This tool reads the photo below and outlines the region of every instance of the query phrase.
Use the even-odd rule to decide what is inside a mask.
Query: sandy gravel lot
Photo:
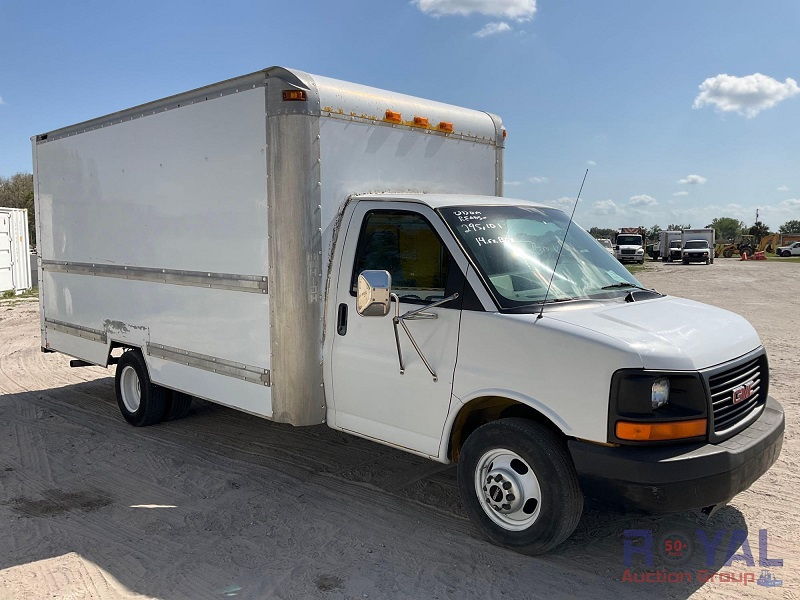
[[[454,470],[322,427],[300,428],[278,425],[208,403],[197,404],[187,419],[142,429],[129,428],[118,414],[113,391],[113,370],[90,368],[70,369],[65,356],[39,353],[38,303],[0,304],[0,599],[160,598],[165,599],[246,598],[487,598],[798,597],[800,534],[800,450],[798,442],[800,363],[800,264],[750,263],[719,259],[714,266],[653,265],[638,277],[661,291],[714,304],[741,313],[755,324],[771,356],[772,394],[786,406],[787,435],[781,459],[768,474],[708,521],[695,512],[659,517],[629,515],[588,508],[574,537],[548,557],[530,558],[499,549],[480,539],[463,515],[456,495]],[[650,529],[655,536],[678,531],[693,539],[698,529],[710,538],[721,532],[722,550],[713,557],[713,568],[739,576],[762,571],[739,558],[727,567],[725,547],[733,529],[746,531],[751,551],[758,562],[760,528],[768,530],[769,558],[783,558],[784,566],[769,569],[784,585],[774,588],[731,582],[634,583],[622,581],[625,529]],[[660,561],[658,566],[691,571],[704,568],[704,551],[698,547],[680,568]]]

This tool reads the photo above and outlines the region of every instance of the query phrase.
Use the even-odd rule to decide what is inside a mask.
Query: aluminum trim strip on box
[[[261,275],[243,275],[142,267],[47,260],[42,260],[42,271],[127,279],[160,283],[255,293],[268,293],[268,277]]]
[[[271,386],[269,370],[249,365],[159,344],[153,343],[147,343],[147,350],[148,355],[165,360],[197,368],[219,374],[266,386]]]
[[[68,323],[51,319],[45,319],[45,327],[63,333],[102,343],[107,343],[107,336],[105,331],[98,330],[83,326]]]

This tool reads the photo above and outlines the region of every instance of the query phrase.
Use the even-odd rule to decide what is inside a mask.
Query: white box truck
[[[30,253],[28,219],[27,209],[0,207],[0,293],[12,292],[17,295],[31,288]]]
[[[714,262],[715,240],[715,230],[712,228],[702,228],[700,229],[685,229],[681,231],[681,259],[684,264],[688,264],[691,262],[702,262],[709,264]]]
[[[663,262],[670,262],[681,259],[681,231],[661,231],[659,234],[659,244],[660,256]]]
[[[185,415],[192,397],[198,397],[296,426],[322,424],[445,463],[458,462],[458,482],[467,512],[492,541],[526,553],[543,553],[567,538],[578,524],[585,494],[652,511],[666,512],[722,504],[756,480],[776,460],[783,440],[783,410],[768,394],[767,357],[755,330],[742,317],[723,310],[644,289],[623,266],[561,211],[537,203],[501,197],[504,128],[494,115],[276,67],[33,137],[39,244],[42,348],[74,356],[73,365],[116,363],[115,384],[119,408],[126,421],[141,427]]]

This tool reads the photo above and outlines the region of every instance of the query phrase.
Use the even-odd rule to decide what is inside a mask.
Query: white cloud
[[[712,105],[722,112],[734,112],[749,118],[753,118],[761,111],[772,107],[784,100],[799,93],[800,89],[794,79],[788,78],[782,82],[758,72],[744,77],[739,77],[722,74],[707,79],[699,85],[700,92],[694,101],[693,108],[698,109],[708,105]]]
[[[672,195],[676,197],[681,196],[688,196],[689,194],[689,192],[685,191],[679,191],[672,194]]]
[[[785,192],[789,191],[789,187],[785,185],[781,185],[777,187],[777,191],[781,192]]]
[[[556,206],[565,210],[567,209],[571,210],[575,203],[575,198],[569,197],[561,197],[556,199],[552,204]]]
[[[654,206],[658,204],[657,200],[651,196],[645,194],[633,195],[629,200],[629,205],[634,206]]]
[[[593,160],[588,160],[586,164],[590,166],[596,166],[597,164],[597,162]]]
[[[781,202],[779,205],[780,208],[785,209],[796,209],[800,208],[800,198],[791,198]]]
[[[706,183],[707,178],[696,174],[691,174],[677,181],[678,183],[685,184],[689,184],[693,185]]]
[[[476,37],[483,38],[495,35],[509,31],[513,28],[508,23],[504,22],[491,22],[472,34]]]
[[[609,215],[616,214],[617,210],[617,205],[610,199],[595,202],[593,205],[594,212],[599,215]]]
[[[537,10],[537,0],[411,0],[422,13],[436,17],[453,15],[466,16],[476,13],[490,17],[510,19],[517,21],[528,21],[533,18]],[[506,28],[500,31],[506,31],[511,28],[505,23]]]
[[[0,96],[0,105],[6,104],[5,103],[2,96]]]
[[[517,180],[513,180],[511,181],[504,181],[504,185],[507,186],[518,186],[525,182]]]
[[[531,183],[537,184],[542,183],[546,183],[550,180],[549,179],[548,177],[540,176],[533,176],[527,180]]]

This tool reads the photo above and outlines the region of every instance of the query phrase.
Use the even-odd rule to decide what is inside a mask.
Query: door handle
[[[341,303],[338,308],[337,317],[337,333],[342,336],[346,335],[347,331],[347,325],[348,307],[346,303]]]

